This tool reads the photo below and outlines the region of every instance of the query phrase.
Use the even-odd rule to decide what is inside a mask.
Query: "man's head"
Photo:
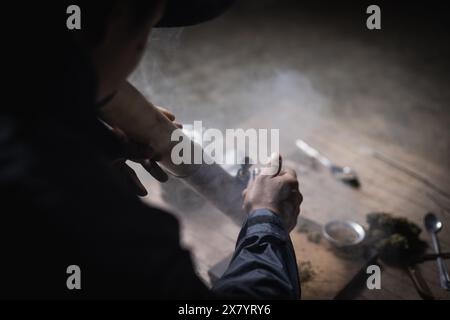
[[[82,13],[82,31],[78,41],[92,59],[93,64],[98,77],[98,100],[102,100],[115,92],[139,63],[145,49],[149,35],[153,26],[164,27],[175,27],[193,25],[209,20],[220,15],[233,4],[235,0],[79,0]]]
[[[152,27],[158,23],[163,14],[166,0],[96,0],[92,1],[84,1],[81,6],[83,26],[81,34],[78,39],[81,46],[92,59],[92,62],[98,78],[98,101],[114,93],[136,67],[144,52]]]

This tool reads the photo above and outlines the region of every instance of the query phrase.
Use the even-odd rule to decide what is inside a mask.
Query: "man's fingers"
[[[293,169],[287,168],[281,172],[278,179],[282,179],[286,184],[286,189],[289,189],[289,193],[295,192],[299,193],[299,184],[296,173]]]
[[[136,162],[140,162],[145,160],[148,159],[153,159],[157,160],[159,159],[155,159],[156,155],[152,147],[140,144],[138,146],[136,143],[135,148],[135,150],[134,159],[130,159]],[[133,156],[133,155],[129,155],[132,156]]]
[[[150,159],[147,159],[143,161],[142,160],[141,164],[146,170],[148,172],[156,179],[161,182],[166,182],[168,179],[168,175],[159,166],[155,161]]]
[[[296,171],[291,168],[285,168],[280,172],[280,176],[287,175],[291,176],[297,179],[297,176]]]
[[[303,200],[303,197],[300,192],[294,192],[296,193],[291,193],[291,196],[286,200],[288,201],[284,202],[288,204],[288,206],[290,205],[293,211],[295,218],[295,220],[300,213],[301,209],[301,204]]]
[[[176,118],[174,114],[166,109],[162,107],[156,106],[157,109],[169,120],[173,122],[173,123],[178,129],[182,129],[183,127],[181,123],[174,121]]]
[[[134,144],[135,145],[130,148],[129,149],[129,157],[132,161],[141,163],[150,159],[154,160],[155,161],[160,161],[161,157],[160,154],[155,153],[155,152],[151,146],[140,145]],[[132,145],[132,143],[129,144]]]
[[[147,195],[148,193],[146,189],[139,179],[137,175],[134,170],[124,163],[124,170],[126,173],[126,178],[128,179],[128,183],[137,195],[142,197]]]
[[[273,153],[270,158],[270,164],[267,166],[262,168],[261,171],[260,175],[270,176],[274,177],[275,176],[279,176],[277,175],[281,172],[282,164],[282,158],[280,154],[278,153]]]
[[[128,142],[128,138],[127,136],[120,128],[116,127],[112,127],[111,130],[122,143],[126,143]]]
[[[183,127],[184,126],[180,123],[175,121],[173,121],[173,123],[178,129],[182,129]]]
[[[294,203],[297,205],[295,206],[300,206],[303,201],[303,195],[297,190],[292,190],[291,193],[291,195],[289,199]]]
[[[165,116],[171,121],[174,121],[175,119],[175,115],[166,109],[162,107],[158,106],[156,108]]]

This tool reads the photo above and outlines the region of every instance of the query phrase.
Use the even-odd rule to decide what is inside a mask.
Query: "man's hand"
[[[297,218],[300,212],[300,205],[303,199],[302,195],[299,190],[299,185],[295,171],[290,169],[285,169],[277,176],[268,175],[263,172],[251,181],[243,193],[243,207],[246,212],[250,213],[258,209],[268,209],[278,215],[284,223],[288,232],[292,231],[297,222]]]
[[[117,136],[120,142],[124,144],[126,154],[121,158],[113,161],[112,166],[114,170],[116,170],[123,179],[124,184],[129,186],[138,196],[146,196],[148,193],[144,186],[140,181],[134,170],[127,165],[125,161],[129,160],[141,164],[147,172],[148,172],[156,179],[161,182],[166,182],[168,178],[167,174],[159,166],[156,162],[159,157],[152,150],[150,146],[145,146],[131,141],[121,129],[117,128],[112,128],[113,133]],[[182,125],[175,121],[175,116],[170,112],[164,108],[160,107],[157,107],[161,113],[167,117],[171,121],[172,121],[177,128],[182,128]]]

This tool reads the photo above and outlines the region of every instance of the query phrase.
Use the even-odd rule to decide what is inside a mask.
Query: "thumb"
[[[269,165],[265,167],[263,167],[261,171],[261,175],[268,175],[273,177],[278,175],[280,173],[282,165],[282,158],[280,154],[275,152],[271,154]]]

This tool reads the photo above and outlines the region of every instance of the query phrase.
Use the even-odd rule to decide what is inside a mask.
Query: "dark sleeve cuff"
[[[249,214],[246,220],[239,236],[239,239],[250,236],[254,234],[264,234],[273,235],[282,240],[287,241],[289,238],[288,232],[286,230],[281,219],[274,213],[268,209],[258,209]]]
[[[239,235],[234,255],[226,272],[216,284],[214,290],[221,295],[236,298],[244,297],[256,299],[298,299],[300,295],[300,290],[295,252],[287,231],[278,215],[267,209],[259,209],[249,214]]]

